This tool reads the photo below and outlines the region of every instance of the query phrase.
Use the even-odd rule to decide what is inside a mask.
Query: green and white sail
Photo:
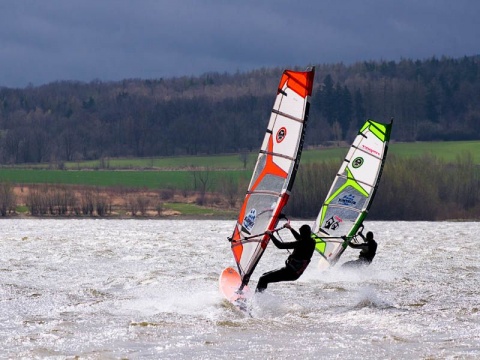
[[[346,236],[349,240],[357,233],[368,213],[378,186],[387,152],[392,124],[384,124],[371,120],[367,120],[360,130],[349,150],[338,172],[322,206],[314,225],[313,232],[317,242],[316,249],[321,255],[320,268],[326,268],[333,265],[337,262],[347,245],[341,237]]]

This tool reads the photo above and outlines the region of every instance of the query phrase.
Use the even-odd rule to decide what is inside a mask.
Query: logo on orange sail
[[[255,208],[254,208],[250,210],[250,211],[245,217],[243,220],[242,227],[242,231],[243,231],[250,235],[251,233],[251,231],[255,223],[256,217],[256,212]]]
[[[284,139],[286,137],[287,131],[285,127],[283,127],[279,129],[276,135],[276,139],[277,143],[281,143]]]

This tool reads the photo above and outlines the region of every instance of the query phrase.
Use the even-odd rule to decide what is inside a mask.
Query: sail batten
[[[247,194],[266,194],[275,196],[280,197],[284,194],[272,191],[265,191],[267,190],[260,191],[256,190],[256,191],[247,192]]]
[[[266,131],[252,176],[231,240],[231,247],[236,262],[243,286],[247,284],[269,241],[269,237],[265,235],[265,231],[274,229],[278,222],[282,210],[288,201],[300,158],[303,145],[305,128],[308,118],[310,97],[312,93],[314,74],[314,68],[303,72],[299,71],[285,70],[282,75]]]
[[[276,156],[291,160],[296,160],[293,157],[281,154],[267,151],[260,150],[260,153],[268,155]]]
[[[296,121],[303,123],[304,120],[300,118],[295,117],[280,111],[273,109],[272,112],[273,113],[290,119]]]

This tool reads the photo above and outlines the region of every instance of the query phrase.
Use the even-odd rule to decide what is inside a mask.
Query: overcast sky
[[[480,0],[169,0],[0,0],[0,86],[24,87],[29,84],[38,85],[58,80],[105,81],[129,78],[153,78],[198,75],[208,72],[227,72],[231,73],[265,67],[283,67],[342,62],[348,64],[363,60],[398,60],[402,58],[421,59],[444,56],[458,57],[480,54]]]

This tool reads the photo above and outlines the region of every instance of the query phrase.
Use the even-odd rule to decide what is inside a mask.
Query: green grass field
[[[172,188],[179,189],[193,190],[194,180],[194,176],[192,171],[129,171],[122,170],[116,171],[111,170],[105,171],[74,171],[52,170],[17,169],[7,168],[9,169],[0,169],[0,181],[18,184],[58,184],[81,185],[108,187],[116,187],[137,188],[160,189]],[[229,170],[231,171],[210,171],[208,182],[214,186],[219,183],[219,181],[222,177],[245,178],[249,178],[252,171]]]
[[[405,143],[395,143],[390,145],[389,151],[390,153],[400,157],[416,157],[428,154],[432,155],[449,162],[455,162],[456,158],[464,153],[468,153],[472,154],[475,163],[480,164],[480,141],[460,141],[456,142],[427,142]]]
[[[217,190],[222,177],[242,178],[248,182],[258,153],[252,153],[248,155],[247,167],[245,171],[240,155],[236,154],[228,155],[177,157],[146,159],[114,159],[99,161],[65,163],[65,168],[70,171],[60,170],[48,170],[48,164],[39,165],[32,168],[20,167],[6,167],[0,169],[0,181],[5,181],[17,184],[32,184],[39,183],[85,185],[108,187],[117,186],[122,187],[158,189],[172,188],[189,190],[193,189],[194,179],[192,168],[205,168],[209,170],[197,170],[197,172],[208,171],[210,190]],[[467,152],[471,153],[475,163],[480,164],[480,141],[464,141],[462,142],[429,142],[407,143],[394,143],[390,145],[389,154],[401,157],[416,157],[430,154],[449,162],[455,162],[456,157]],[[340,164],[348,149],[342,148],[308,149],[303,151],[301,163],[311,163],[327,161],[336,161]],[[122,169],[122,171],[108,170],[110,169]],[[91,170],[101,168],[106,170]]]
[[[472,154],[475,162],[480,164],[480,141],[460,141],[458,142],[426,142],[404,143],[393,143],[389,144],[388,155],[393,155],[404,158],[424,156],[425,155],[433,155],[448,162],[455,162],[457,156],[468,152]],[[302,155],[302,163],[312,163],[324,160],[330,160],[343,159],[347,152],[348,148],[331,148],[325,149],[305,150]]]
[[[94,169],[145,169],[163,169],[186,170],[196,167],[213,167],[217,169],[243,169],[243,164],[238,154],[230,155],[195,156],[173,157],[151,158],[135,158],[113,159],[107,159],[91,161],[71,162],[65,163],[65,168],[71,170]],[[255,154],[248,154],[248,163],[252,163],[257,155]]]
[[[230,154],[228,155],[196,156],[153,158],[108,159],[84,162],[69,162],[65,164],[66,168],[74,170],[89,169],[157,169],[182,170],[198,167],[202,167],[216,169],[221,169],[244,170],[244,164],[239,154]],[[389,153],[401,157],[415,157],[427,154],[431,154],[447,161],[455,161],[455,157],[465,152],[471,152],[476,162],[480,164],[480,141],[461,141],[457,142],[426,142],[404,143],[391,143],[389,149]],[[334,160],[343,159],[348,149],[347,147],[329,147],[331,148],[305,149],[302,154],[302,163],[311,163]],[[255,163],[258,154],[255,152],[248,154],[247,169],[251,171]]]

